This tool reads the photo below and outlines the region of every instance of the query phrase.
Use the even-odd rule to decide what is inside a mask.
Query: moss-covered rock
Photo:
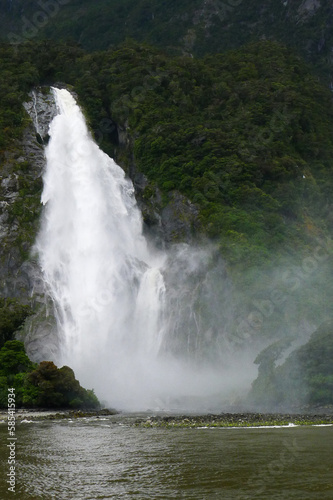
[[[294,408],[307,404],[312,407],[329,405],[333,405],[333,321],[328,321],[320,326],[311,336],[308,342],[294,350],[280,366],[275,366],[275,360],[279,357],[276,353],[275,345],[264,350],[258,358],[259,370],[258,378],[254,381],[250,398],[253,403],[265,407],[279,407]]]

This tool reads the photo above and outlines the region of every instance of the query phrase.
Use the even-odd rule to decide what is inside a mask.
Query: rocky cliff
[[[59,353],[59,339],[57,333],[53,305],[47,294],[33,245],[38,231],[42,210],[40,200],[42,188],[42,176],[45,166],[45,158],[44,149],[49,139],[49,125],[57,112],[53,96],[48,87],[33,89],[24,105],[31,121],[24,133],[22,142],[16,145],[15,152],[7,154],[6,164],[2,167],[3,176],[1,182],[1,196],[0,235],[2,251],[0,265],[0,278],[4,297],[15,298],[21,303],[30,305],[35,313],[25,321],[24,327],[15,335],[18,339],[24,341],[27,353],[32,360],[38,362],[51,359],[57,361]],[[162,203],[161,195],[157,187],[153,190],[146,189],[149,184],[146,178],[137,170],[134,160],[128,172],[133,181],[139,205],[142,211],[145,224],[145,231],[161,248],[180,241],[192,242],[194,229],[198,224],[198,210],[193,204],[177,191],[169,194],[169,201]]]
[[[41,208],[40,199],[42,187],[42,176],[45,165],[44,145],[48,139],[48,130],[49,124],[56,112],[54,100],[48,89],[39,89],[31,92],[29,101],[24,104],[25,108],[31,119],[29,126],[25,129],[22,140],[12,150],[6,154],[6,161],[2,168],[2,176],[0,190],[1,207],[0,218],[0,240],[1,244],[0,273],[2,296],[10,299],[14,298],[20,303],[30,305],[34,313],[26,322],[23,330],[18,334],[18,338],[24,339],[28,353],[33,361],[40,361],[51,358],[58,349],[51,304],[48,304],[41,273],[33,247],[36,235],[38,231],[41,214]]]
[[[31,291],[38,286],[38,278],[39,272],[33,256],[32,247],[38,227],[41,212],[40,197],[42,186],[42,177],[45,161],[43,142],[47,137],[47,127],[52,115],[51,97],[38,91],[31,94],[31,100],[25,106],[31,118],[31,122],[25,131],[21,142],[16,144],[12,150],[6,154],[6,158],[1,170],[0,201],[0,238],[2,251],[1,255],[0,278],[4,297],[15,297],[27,303],[31,302]],[[37,131],[34,124],[39,120]]]

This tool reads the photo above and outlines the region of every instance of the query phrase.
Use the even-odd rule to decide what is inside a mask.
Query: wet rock
[[[44,146],[48,139],[49,124],[57,112],[53,95],[48,88],[40,88],[32,91],[29,100],[24,106],[32,121],[25,130],[21,141],[17,143],[13,149],[5,154],[5,161],[1,168],[0,195],[0,243],[2,251],[0,255],[0,284],[2,296],[14,298],[25,304],[29,304],[36,312],[32,317],[28,318],[22,330],[18,333],[17,338],[25,343],[26,350],[32,360],[38,362],[44,360],[56,359],[59,351],[59,342],[56,333],[52,304],[48,304],[40,269],[32,248],[38,231],[41,212],[42,175],[45,168]]]
[[[168,243],[172,243],[181,241],[188,243],[192,241],[194,233],[198,229],[199,223],[198,219],[199,213],[198,208],[187,199],[187,198],[177,191],[174,191],[169,194],[169,202],[163,209],[161,213],[161,223],[163,230],[165,241]]]
[[[16,335],[17,340],[24,342],[26,351],[29,357],[33,362],[52,361],[59,364],[60,352],[60,341],[57,330],[56,321],[53,312],[53,308],[50,303],[48,308],[46,305],[40,305],[38,311],[27,319],[22,329]]]
[[[45,144],[48,140],[49,125],[57,113],[57,110],[53,94],[48,87],[34,89],[29,95],[30,99],[28,102],[24,103],[24,107],[33,121],[35,127],[37,143],[41,144]]]

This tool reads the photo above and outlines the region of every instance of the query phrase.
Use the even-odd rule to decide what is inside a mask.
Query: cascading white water
[[[151,351],[157,353],[161,341],[160,318],[163,308],[164,287],[163,278],[158,268],[162,262],[162,256],[156,257],[148,250],[146,242],[142,235],[142,219],[135,202],[133,186],[119,166],[98,148],[91,138],[83,116],[73,97],[67,90],[54,89],[59,114],[53,121],[50,128],[51,140],[46,150],[47,162],[42,199],[45,209],[43,228],[38,240],[38,249],[44,277],[55,303],[58,324],[62,337],[62,361],[71,365],[83,382],[90,385],[92,372],[99,365],[112,372],[116,369],[125,376],[119,362],[123,362],[123,352]],[[149,336],[145,335],[144,324],[149,325]]]
[[[170,310],[166,313],[166,288],[161,270],[167,259],[166,255],[150,250],[142,233],[142,219],[135,200],[133,186],[119,166],[98,148],[91,137],[81,111],[71,94],[66,90],[53,89],[59,113],[52,121],[49,132],[51,139],[46,150],[47,164],[42,201],[45,206],[42,227],[36,244],[46,285],[54,303],[62,348],[61,359],[56,361],[71,366],[83,386],[94,388],[99,398],[120,408],[145,409],[153,407],[173,405],[175,400],[186,395],[196,397],[210,393],[215,394],[225,382],[221,373],[217,374],[215,368],[203,373],[187,364],[178,352],[177,360],[164,348],[169,336],[168,325],[173,332],[173,342],[176,351],[180,333],[175,325],[183,328],[184,320],[170,320]],[[175,279],[181,283],[184,278],[174,271]],[[189,345],[191,332],[189,327],[189,335],[187,345]],[[185,405],[182,398],[180,406]]]

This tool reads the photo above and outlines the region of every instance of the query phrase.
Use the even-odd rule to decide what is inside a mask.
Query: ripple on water
[[[208,432],[204,429],[179,429],[139,428],[126,425],[120,425],[110,418],[108,427],[104,421],[44,422],[37,426],[23,425],[17,428],[18,445],[17,450],[18,485],[17,497],[21,500],[62,500],[133,499],[137,500],[180,499],[195,500],[255,498],[265,500],[287,498],[291,500],[331,500],[333,496],[331,473],[333,466],[332,448],[333,442],[332,428],[295,427],[275,429],[235,428],[222,428],[217,432]],[[7,449],[0,444],[0,463],[5,465]],[[0,498],[5,498],[4,484],[0,482]],[[1,427],[0,432],[4,438],[6,429]]]

